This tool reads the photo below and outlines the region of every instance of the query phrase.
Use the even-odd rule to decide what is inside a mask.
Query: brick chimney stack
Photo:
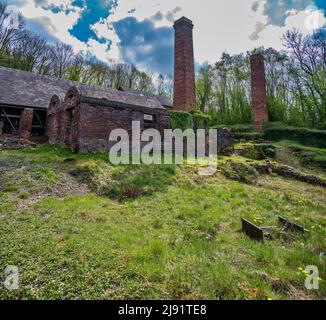
[[[255,130],[258,132],[262,131],[263,124],[269,121],[268,115],[267,100],[266,86],[265,71],[264,57],[260,54],[255,54],[250,57],[251,67],[251,80],[252,96],[253,118]]]
[[[183,17],[174,23],[175,35],[175,49],[174,72],[174,100],[173,105],[175,110],[190,111],[195,109],[196,105],[195,78],[194,58],[193,41],[193,25],[192,21],[184,17]]]

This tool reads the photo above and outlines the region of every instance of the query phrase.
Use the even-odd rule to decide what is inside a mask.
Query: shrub
[[[181,111],[169,111],[169,113],[171,121],[171,126],[173,130],[176,129],[186,130],[190,128],[193,128],[193,118],[191,114],[187,112]]]
[[[196,112],[174,111],[169,111],[169,113],[171,121],[171,125],[173,130],[178,129],[184,130],[191,129],[197,130],[198,129],[204,129],[210,126],[211,118],[210,116],[200,112],[196,111]]]
[[[298,128],[284,125],[280,124],[273,124],[266,127],[264,131],[264,138],[268,140],[277,141],[286,140],[290,140],[298,142],[302,144],[322,148],[326,148],[326,131],[309,129],[305,128]]]
[[[25,191],[23,191],[19,194],[19,198],[22,199],[28,199],[29,195],[30,196],[29,192]]]
[[[234,125],[221,125],[221,126],[226,128],[230,130],[233,133],[251,133],[255,130],[254,129],[252,124],[238,124]]]
[[[93,191],[100,195],[107,196],[113,199],[121,201],[125,199],[135,199],[141,196],[151,195],[155,192],[159,191],[163,192],[173,181],[176,174],[176,165],[154,165],[150,166],[144,165],[130,165],[112,166],[109,164],[102,161],[91,161],[91,160],[78,165],[76,169],[70,171],[70,174],[77,178],[82,182],[88,184]]]
[[[258,141],[263,139],[263,134],[254,132],[236,132],[238,133],[233,133],[234,139],[240,140],[251,141]]]
[[[16,184],[12,184],[12,183],[4,187],[3,191],[6,192],[14,192],[18,190],[18,186]]]
[[[194,129],[196,130],[199,129],[204,129],[208,127],[211,119],[210,116],[203,113],[202,113],[197,112],[192,114],[193,120]]]

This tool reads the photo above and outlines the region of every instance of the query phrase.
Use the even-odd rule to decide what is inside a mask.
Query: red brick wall
[[[34,114],[34,110],[31,108],[25,108],[22,112],[20,119],[19,128],[19,137],[25,139],[29,139],[31,135],[33,119]]]
[[[132,134],[132,121],[140,121],[140,125],[141,131],[145,129],[144,122],[144,114],[150,114],[154,116],[154,121],[149,127],[159,130],[163,138],[164,129],[170,128],[170,119],[166,110],[149,110],[145,112],[128,108],[115,107],[97,104],[80,103],[75,108],[65,109],[62,114],[58,113],[54,116],[49,114],[49,122],[48,131],[50,143],[57,144],[64,144],[70,146],[74,151],[83,153],[87,152],[108,151],[115,142],[109,142],[109,137],[112,130],[117,129],[124,129],[128,132],[130,139]],[[60,125],[57,125],[58,121],[55,117],[59,117]]]
[[[47,129],[47,134],[49,138],[49,143],[52,144],[63,144],[61,128],[62,127],[62,123],[63,107],[62,107],[60,99],[56,96],[54,96],[51,100],[48,110]]]
[[[267,98],[266,89],[265,68],[263,55],[257,54],[251,56],[251,82],[252,94],[253,116],[254,126],[256,131],[261,131],[263,124],[268,122],[269,118],[268,117]]]
[[[190,20],[183,18],[175,22],[174,26],[175,32],[175,50],[174,73],[174,100],[173,104],[175,110],[179,110],[190,111],[195,109],[196,102],[195,81],[194,59],[193,40],[193,25]]]

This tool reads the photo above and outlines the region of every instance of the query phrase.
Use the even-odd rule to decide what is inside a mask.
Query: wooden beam
[[[1,110],[3,113],[6,119],[10,125],[14,133],[17,133],[17,130],[16,129],[10,120],[5,111],[2,107]]]
[[[305,231],[304,227],[301,226],[285,218],[280,216],[279,219],[279,221],[285,231],[299,232],[304,233]]]
[[[264,230],[249,221],[245,219],[242,219],[242,231],[252,239],[260,241],[263,241],[264,239]]]

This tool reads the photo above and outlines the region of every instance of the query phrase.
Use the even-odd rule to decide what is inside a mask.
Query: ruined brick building
[[[51,100],[48,112],[48,130],[49,142],[55,144],[68,145],[76,152],[108,151],[114,143],[109,141],[110,132],[115,129],[125,129],[131,138],[132,130],[132,121],[139,121],[141,131],[148,128],[157,129],[163,137],[164,129],[170,128],[170,120],[167,110],[171,104],[163,98],[158,98],[152,95],[148,95],[134,91],[127,91],[80,85],[71,87],[64,98],[57,95],[53,96]],[[160,103],[168,103],[166,107]]]
[[[0,134],[18,134],[21,138],[32,139],[49,136],[49,143],[67,145],[77,152],[100,151],[107,150],[110,146],[108,138],[112,129],[121,128],[131,132],[132,121],[139,120],[142,130],[153,127],[161,132],[166,128],[170,128],[169,109],[188,111],[195,110],[196,102],[193,38],[193,25],[191,20],[183,17],[174,23],[175,35],[174,92],[173,103],[167,98],[135,90],[123,88],[113,89],[80,85],[68,80],[57,79],[22,71],[0,67]],[[261,130],[263,123],[268,121],[268,114],[266,102],[266,89],[264,63],[262,56],[256,55],[251,58],[252,82],[253,116],[255,127],[257,131]]]
[[[20,135],[23,138],[38,137],[42,137],[46,135],[46,127],[47,109],[51,98],[53,94],[64,95],[73,82],[66,80],[51,78],[53,77],[41,76],[33,73],[1,67],[0,68],[0,133]]]

